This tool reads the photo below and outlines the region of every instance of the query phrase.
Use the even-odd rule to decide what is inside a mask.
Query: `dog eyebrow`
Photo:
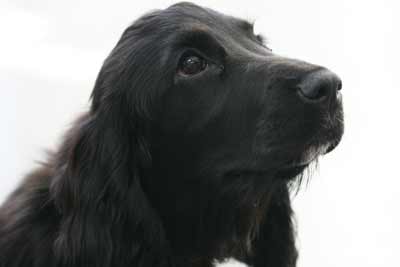
[[[193,47],[203,51],[206,51],[212,55],[214,51],[215,56],[222,56],[225,54],[225,50],[219,42],[209,32],[202,28],[196,28],[196,27],[180,34],[178,41],[180,45],[185,46]]]

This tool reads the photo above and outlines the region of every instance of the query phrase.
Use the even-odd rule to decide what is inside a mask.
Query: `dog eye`
[[[178,70],[180,74],[187,75],[194,75],[199,73],[206,69],[207,65],[207,61],[201,57],[197,55],[193,54],[189,54],[182,57],[180,61]]]

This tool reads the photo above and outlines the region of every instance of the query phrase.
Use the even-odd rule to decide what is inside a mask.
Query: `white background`
[[[307,189],[301,191],[294,200],[294,204],[299,228],[300,267],[386,266],[391,267],[400,266],[400,180],[399,170],[400,132],[400,89],[399,85],[400,55],[400,8],[396,7],[396,1],[340,0],[324,1],[252,0],[238,1],[227,0],[223,1],[197,1],[197,3],[231,14],[256,21],[256,28],[268,37],[270,45],[276,53],[298,58],[329,67],[341,76],[344,86],[343,91],[345,110],[346,132],[342,143],[334,152],[320,160],[320,166]],[[54,148],[61,134],[76,115],[87,107],[89,95],[102,62],[114,45],[125,27],[137,17],[150,9],[167,7],[173,1],[43,1],[14,1],[0,3],[0,203],[21,179],[22,175],[35,166],[35,161],[44,159],[44,149]]]

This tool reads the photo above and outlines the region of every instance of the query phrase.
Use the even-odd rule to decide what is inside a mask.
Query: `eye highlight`
[[[206,60],[202,57],[194,53],[190,53],[183,55],[179,62],[178,69],[178,73],[187,76],[191,76],[199,73],[203,71],[207,68],[208,64]]]

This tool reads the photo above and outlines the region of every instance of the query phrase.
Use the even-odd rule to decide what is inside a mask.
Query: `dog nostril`
[[[329,70],[323,69],[310,73],[298,84],[297,88],[301,95],[306,99],[315,102],[319,102],[325,99],[330,96],[335,95],[338,90],[341,90],[341,81],[338,76]]]

